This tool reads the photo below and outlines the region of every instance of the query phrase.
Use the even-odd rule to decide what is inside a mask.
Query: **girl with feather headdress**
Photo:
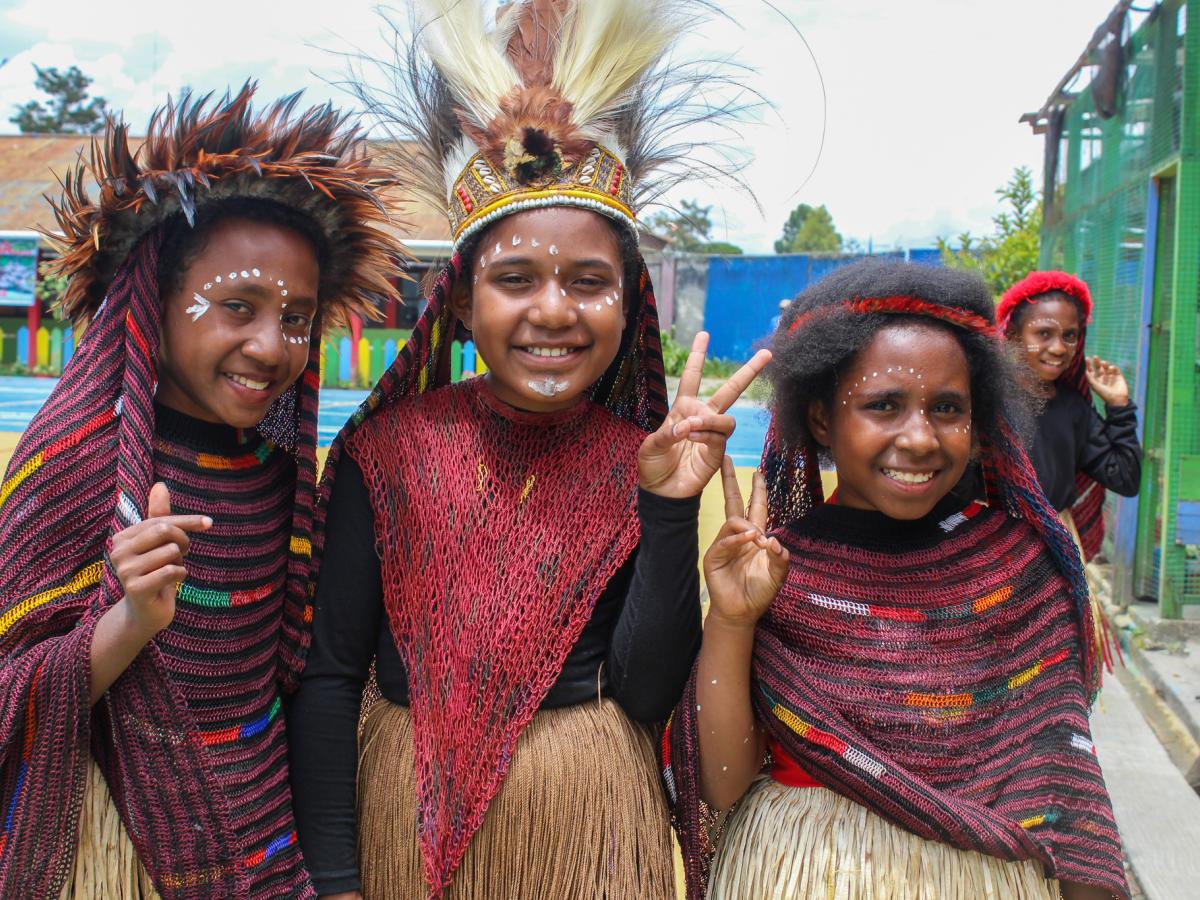
[[[393,178],[361,155],[357,135],[330,106],[299,110],[297,94],[255,112],[250,83],[234,96],[180,99],[155,113],[141,148],[133,153],[125,126],[111,122],[84,162],[67,174],[57,204],[61,269],[69,278],[64,310],[84,333],[62,379],[20,440],[0,490],[0,795],[7,813],[0,831],[0,896],[30,898],[268,898],[313,896],[294,831],[280,693],[295,685],[312,618],[306,581],[312,538],[320,336],[327,325],[370,310],[390,290],[402,249],[387,233],[383,197]]]
[[[670,46],[703,5],[681,1],[532,0],[503,7],[493,28],[481,0],[418,3],[414,47],[393,66],[397,81],[386,101],[367,96],[392,132],[419,138],[397,161],[406,177],[449,213],[456,254],[438,278],[410,342],[332,447],[319,510],[326,533],[315,591],[314,643],[290,720],[292,775],[301,840],[319,895],[345,897],[671,897],[675,892],[668,823],[648,724],[661,721],[675,702],[697,648],[700,633],[697,561],[698,494],[717,469],[734,422],[725,411],[768,360],[764,351],[704,403],[697,396],[707,337],[697,339],[672,410],[667,409],[654,295],[637,246],[635,210],[664,186],[650,175],[681,152],[662,139],[701,107],[700,82],[666,66]],[[488,367],[486,376],[450,386],[450,342],[461,323]]]

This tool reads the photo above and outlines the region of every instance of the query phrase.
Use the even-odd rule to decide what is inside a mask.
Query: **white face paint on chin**
[[[552,398],[568,389],[569,383],[565,381],[556,381],[552,376],[548,376],[543,379],[536,381],[532,380],[528,382],[528,387],[540,395],[547,398]]]

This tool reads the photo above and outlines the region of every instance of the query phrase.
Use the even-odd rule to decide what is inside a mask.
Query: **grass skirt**
[[[60,895],[60,900],[161,900],[137,856],[136,851],[125,829],[100,768],[89,756],[80,821],[79,841],[74,866]]]
[[[791,788],[764,777],[755,783],[732,813],[721,837],[710,881],[708,900],[941,900],[1059,900],[1058,882],[1045,878],[1042,865],[1035,861],[1010,862],[926,840],[895,826],[861,806],[823,787]]]
[[[631,722],[615,702],[607,700],[538,712],[520,737],[506,778],[442,900],[494,900],[498,897],[544,900],[607,898],[611,900],[673,900],[675,892],[668,814],[660,785],[652,736],[647,729]],[[358,797],[361,872],[366,900],[422,898],[428,894],[415,834],[416,802],[409,709],[381,700],[372,705],[361,726]]]

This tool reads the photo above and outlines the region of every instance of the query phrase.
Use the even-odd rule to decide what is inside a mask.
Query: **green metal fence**
[[[1041,265],[1073,271],[1089,283],[1096,301],[1096,320],[1088,335],[1088,350],[1106,357],[1123,367],[1139,405],[1146,459],[1140,496],[1131,500],[1110,497],[1108,551],[1118,588],[1159,601],[1163,616],[1180,617],[1186,604],[1200,604],[1200,373],[1197,354],[1200,288],[1200,22],[1188,29],[1186,1],[1161,3],[1126,42],[1117,114],[1105,120],[1097,114],[1090,85],[1065,102],[1055,170],[1048,174]]]

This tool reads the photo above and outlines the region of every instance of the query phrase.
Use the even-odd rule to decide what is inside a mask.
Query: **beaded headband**
[[[455,181],[450,194],[447,209],[456,246],[500,218],[521,211],[552,206],[573,206],[596,211],[636,230],[632,180],[617,154],[598,144],[583,158],[573,165],[564,166],[560,153],[552,152],[551,175],[524,181],[523,160],[531,160],[523,147],[512,148],[506,155],[505,167],[501,169],[492,165],[481,151],[476,153]]]
[[[896,295],[876,298],[853,298],[803,313],[794,320],[788,328],[788,333],[792,333],[819,315],[827,315],[840,308],[850,312],[864,314],[876,313],[917,315],[940,320],[979,334],[994,336],[994,326],[984,317],[965,309],[934,304],[914,296]]]

